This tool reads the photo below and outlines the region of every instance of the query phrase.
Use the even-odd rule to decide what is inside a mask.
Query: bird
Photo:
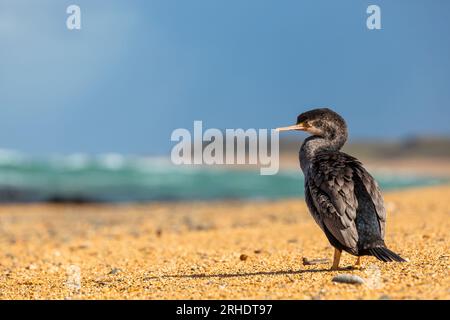
[[[384,262],[405,262],[406,260],[388,248],[385,243],[386,210],[380,188],[376,181],[358,159],[341,151],[348,138],[348,131],[346,123],[342,116],[328,108],[318,108],[300,114],[295,125],[279,128],[275,131],[303,131],[311,135],[304,140],[299,152],[299,162],[304,175],[305,202],[312,216],[334,249],[334,256],[331,270],[338,270],[342,251],[357,257],[354,268],[361,268],[361,256],[373,256]]]

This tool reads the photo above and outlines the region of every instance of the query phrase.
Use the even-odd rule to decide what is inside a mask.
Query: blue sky
[[[173,145],[169,136],[176,127],[192,128],[194,120],[203,120],[206,127],[225,128],[270,128],[293,123],[298,113],[314,107],[329,106],[347,118],[352,138],[397,138],[417,134],[450,134],[449,122],[450,114],[450,1],[335,1],[195,0],[183,1],[115,0],[41,1],[0,0],[0,147],[33,153],[114,152],[149,154],[166,154]],[[66,27],[66,8],[71,4],[80,5],[82,12],[82,31],[69,31]],[[382,30],[371,31],[366,28],[366,9],[369,4],[379,4],[382,14]]]

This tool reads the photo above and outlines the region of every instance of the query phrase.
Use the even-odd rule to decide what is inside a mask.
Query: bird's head
[[[280,131],[305,131],[312,135],[322,137],[326,139],[333,140],[340,136],[346,139],[347,135],[347,127],[345,121],[340,115],[328,108],[320,108],[318,109],[314,109],[303,113],[298,116],[296,124],[291,126],[278,128],[275,130]]]

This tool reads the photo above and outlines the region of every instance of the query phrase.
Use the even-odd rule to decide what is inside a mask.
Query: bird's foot
[[[345,271],[360,270],[364,270],[364,267],[360,266],[351,265],[349,266],[340,267],[336,268],[332,267],[328,270],[331,271]]]
[[[358,256],[356,261],[355,263],[351,268],[351,269],[358,270],[362,270],[363,268],[362,264],[361,263],[361,258],[362,257]]]
[[[364,270],[364,267],[360,265],[359,266],[357,265],[351,265],[353,266],[349,266],[345,269],[350,270]]]
[[[332,267],[328,270],[331,271],[336,271],[355,270],[354,266],[344,266],[342,267]]]
[[[332,266],[329,270],[330,271],[339,271],[344,270],[344,268]]]
[[[339,270],[339,265],[341,254],[341,250],[339,250],[335,248],[333,263],[333,264],[330,270],[332,271],[336,271]]]

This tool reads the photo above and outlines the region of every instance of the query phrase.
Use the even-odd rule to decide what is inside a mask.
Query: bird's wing
[[[317,156],[313,159],[310,173],[308,177],[307,185],[310,193],[309,197],[316,210],[315,215],[315,219],[320,221],[319,225],[328,232],[343,246],[350,250],[357,247],[358,235],[355,222],[358,203],[355,195],[353,177],[354,172],[353,165],[356,159],[342,153],[324,153]]]
[[[362,165],[359,162],[354,164],[354,171],[358,176],[362,182],[366,190],[370,196],[375,208],[377,215],[378,220],[380,227],[380,231],[382,239],[384,239],[385,232],[386,212],[383,199],[380,188],[374,178],[366,171]]]

